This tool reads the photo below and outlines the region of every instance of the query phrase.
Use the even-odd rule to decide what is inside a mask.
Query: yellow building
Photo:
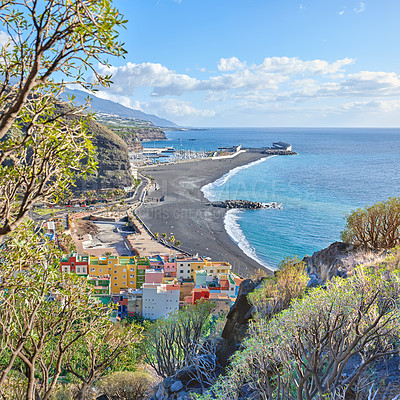
[[[192,261],[190,267],[191,265],[191,279],[195,279],[196,273],[196,272],[204,269],[204,265],[205,265],[203,260],[199,260],[201,261]]]
[[[208,274],[215,276],[218,274],[229,274],[232,268],[230,264],[226,262],[217,262],[213,261],[205,260],[203,268],[207,273]]]
[[[110,275],[111,279],[111,291],[113,294],[120,293],[120,290],[131,288],[136,290],[137,266],[136,258],[132,256],[116,257],[118,256],[106,256],[96,257],[90,256],[89,267],[89,274],[92,276],[97,276]]]

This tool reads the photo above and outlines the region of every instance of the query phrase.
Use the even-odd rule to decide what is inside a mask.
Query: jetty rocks
[[[224,200],[226,201],[221,201],[209,203],[209,205],[216,207],[224,208],[229,209],[262,209],[277,208],[281,208],[283,204],[274,202],[270,203],[264,203],[256,202],[245,200]]]

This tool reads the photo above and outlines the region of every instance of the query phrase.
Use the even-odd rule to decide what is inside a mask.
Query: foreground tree
[[[79,84],[87,88],[93,88],[95,84],[109,85],[109,77],[100,75],[92,64],[107,65],[106,57],[110,55],[120,56],[125,53],[117,38],[117,31],[125,22],[120,14],[111,5],[111,0],[47,0],[40,2],[33,0],[11,0],[0,2],[0,20],[8,35],[8,42],[1,47],[0,52],[0,238],[15,229],[22,221],[31,207],[39,201],[52,201],[58,198],[68,185],[73,182],[74,172],[88,173],[94,169],[91,157],[94,152],[85,128],[90,117],[83,117],[80,109],[56,106],[55,101],[68,83]],[[87,83],[82,71],[86,70],[92,71],[94,78],[93,83]],[[54,78],[55,74],[61,81],[57,83]],[[83,160],[87,161],[86,166],[82,166]]]
[[[390,249],[400,244],[400,198],[390,198],[386,201],[377,203],[373,205],[357,209],[346,216],[347,222],[346,227],[341,236],[344,242],[367,247],[373,249]]]
[[[158,320],[148,326],[145,333],[143,347],[145,350],[145,361],[161,376],[165,378],[176,373],[180,369],[191,364],[192,359],[201,348],[201,347],[207,327],[211,320],[211,314],[214,307],[210,302],[199,302],[195,305],[190,305],[181,310],[171,314],[166,318]]]
[[[78,400],[85,400],[88,390],[94,383],[117,363],[117,368],[123,369],[125,366],[120,357],[124,352],[132,354],[132,349],[139,341],[141,329],[134,324],[124,326],[114,325],[111,321],[107,313],[106,318],[98,319],[95,324],[95,329],[78,339],[73,347],[71,347],[64,361],[64,371],[72,375],[77,384],[78,392],[75,398]],[[132,364],[137,360],[132,359],[127,361]]]
[[[0,392],[4,389],[15,368],[23,372],[24,380],[25,399],[47,400],[51,398],[63,369],[63,363],[68,352],[77,350],[77,345],[82,338],[97,334],[98,328],[109,321],[109,316],[104,307],[92,298],[92,289],[86,280],[72,274],[61,274],[59,264],[60,254],[54,246],[34,230],[32,224],[24,223],[3,243],[3,250],[0,262]]]
[[[243,350],[234,356],[229,372],[214,388],[215,398],[221,399],[226,398],[236,399],[256,393],[264,399],[291,399],[354,398],[349,396],[357,392],[358,382],[366,375],[367,369],[373,366],[376,361],[397,353],[400,334],[400,278],[399,271],[390,272],[386,270],[375,271],[360,268],[355,275],[347,279],[337,278],[327,284],[325,288],[314,288],[300,300],[292,303],[289,308],[269,320],[265,318],[256,319],[250,326],[249,334],[243,345]]]

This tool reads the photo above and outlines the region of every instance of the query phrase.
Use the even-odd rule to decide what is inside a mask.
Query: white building
[[[194,278],[194,271],[203,269],[204,263],[203,259],[197,255],[193,257],[187,257],[179,254],[176,258],[176,277],[179,279],[185,279],[183,280]]]
[[[179,304],[180,288],[178,284],[162,284],[144,283],[142,287],[143,293],[143,298],[142,313],[143,317],[154,320],[165,316],[170,313],[179,309]]]

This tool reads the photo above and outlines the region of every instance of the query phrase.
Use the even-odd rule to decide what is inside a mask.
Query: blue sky
[[[349,0],[117,0],[115,4],[129,21],[121,36],[129,53],[125,59],[111,60],[114,85],[110,89],[99,92],[100,96],[171,120],[181,125],[204,126],[400,126],[400,0],[366,0],[362,2]]]

